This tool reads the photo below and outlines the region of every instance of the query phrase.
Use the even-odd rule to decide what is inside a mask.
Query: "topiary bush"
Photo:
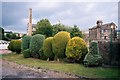
[[[55,59],[64,58],[65,56],[65,52],[67,43],[70,39],[70,33],[69,33],[65,31],[61,31],[59,32],[53,37],[52,44],[52,48],[53,52],[55,55]]]
[[[43,46],[39,51],[40,59],[45,60],[47,59],[45,55],[44,57],[43,48]]]
[[[24,58],[30,58],[31,57],[30,54],[30,49],[25,49],[27,50],[22,51]]]
[[[86,43],[82,38],[78,37],[72,37],[74,38],[70,39],[68,43],[66,48],[66,52],[67,60],[70,62],[74,62],[78,61],[82,62],[82,61],[87,53],[88,53],[88,49],[87,48]]]
[[[52,51],[52,43],[53,37],[49,37],[45,39],[43,43],[43,56],[45,56],[45,57],[53,60],[54,58],[54,53]]]
[[[16,53],[21,53],[21,45],[22,41],[20,40],[14,40],[14,42],[13,49],[14,49]]]
[[[21,50],[23,51],[27,49],[29,49],[31,36],[24,36],[22,39]]]
[[[100,54],[99,53],[98,43],[96,42],[91,42],[90,45],[89,49],[89,53],[85,56],[84,60],[84,64],[87,66],[97,66],[102,64],[102,58]]]
[[[12,51],[13,52],[20,53],[21,51],[21,42],[23,41],[19,40],[11,40],[9,46],[8,44],[8,49]]]
[[[14,44],[14,40],[11,40],[8,46],[8,50],[12,50],[10,51],[15,52],[15,49],[13,49]]]
[[[30,47],[31,57],[36,58],[40,58],[39,51],[42,47],[43,46],[43,42],[45,38],[44,35],[38,34],[37,34],[33,36],[32,37],[30,41]]]

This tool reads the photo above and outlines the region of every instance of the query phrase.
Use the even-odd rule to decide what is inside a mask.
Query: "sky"
[[[113,22],[117,25],[118,25],[118,2],[54,2],[56,1],[48,2],[9,2],[6,0],[6,2],[2,2],[2,22],[1,20],[2,24],[0,23],[5,30],[6,31],[11,31],[21,33],[27,33],[27,26],[29,14],[29,8],[32,8],[32,23],[35,24],[42,19],[48,18],[52,25],[54,24],[56,24],[60,21],[63,24],[70,26],[76,25],[79,26],[80,30],[87,30],[92,27],[96,25],[96,21],[98,20],[102,20],[103,22],[103,24]]]

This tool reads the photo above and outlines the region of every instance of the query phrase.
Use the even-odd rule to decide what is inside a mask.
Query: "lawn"
[[[22,54],[16,54],[13,53],[9,54],[5,54],[1,57],[4,59],[10,61],[15,62],[19,64],[31,66],[32,68],[32,66],[37,67],[45,68],[51,70],[59,71],[63,72],[67,72],[80,76],[84,76],[94,78],[116,78],[120,77],[119,73],[120,71],[120,69],[113,68],[109,68],[95,67],[89,68],[91,67],[85,67],[84,65],[80,64],[71,63],[59,62],[55,62],[49,61],[49,62],[44,60],[29,58],[23,58]]]

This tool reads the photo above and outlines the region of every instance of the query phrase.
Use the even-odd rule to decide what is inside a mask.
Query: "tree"
[[[0,28],[0,40],[3,40],[4,38],[4,30],[1,26]]]
[[[11,35],[11,39],[16,39],[17,37],[15,33],[12,33]]]
[[[36,34],[42,34],[46,36],[47,37],[52,36],[52,28],[51,24],[48,19],[43,19],[41,20],[37,23],[36,30],[33,34],[33,35]]]
[[[77,36],[81,38],[85,37],[84,36],[84,33],[83,35],[81,30],[80,32],[80,29],[76,26],[78,25],[74,25],[74,27],[72,29],[71,33],[71,37],[73,37]]]
[[[64,31],[71,32],[72,28],[63,24],[59,23],[54,25],[53,26],[53,35],[54,35],[59,32],[62,31]]]

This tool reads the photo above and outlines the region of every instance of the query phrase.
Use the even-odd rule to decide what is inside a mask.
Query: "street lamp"
[[[110,55],[110,63],[111,65],[112,57],[112,40],[113,36],[112,35],[112,31],[114,27],[115,26],[111,25],[111,29],[110,38],[110,53],[109,51]]]

